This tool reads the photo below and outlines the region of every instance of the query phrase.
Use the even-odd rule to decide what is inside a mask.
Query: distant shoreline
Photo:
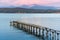
[[[20,8],[0,8],[0,13],[60,13],[60,10],[56,10],[48,9],[32,9]]]

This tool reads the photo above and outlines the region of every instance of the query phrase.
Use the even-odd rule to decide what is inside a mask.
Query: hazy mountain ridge
[[[20,8],[0,8],[0,13],[55,13],[60,12],[60,10],[49,10],[37,9],[32,9]]]
[[[56,9],[55,7],[45,6],[34,5],[32,6],[24,5],[19,7],[15,7],[11,8],[13,7],[7,8],[0,8],[0,13],[60,13],[60,10]]]
[[[56,7],[48,6],[44,6],[35,4],[31,5],[33,6],[25,5],[19,6],[23,8],[35,9],[58,9]]]

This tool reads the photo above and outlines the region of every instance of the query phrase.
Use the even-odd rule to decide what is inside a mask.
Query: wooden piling
[[[41,37],[41,28],[39,28],[39,37]]]
[[[55,40],[56,40],[56,30],[55,32]]]
[[[28,25],[28,30],[30,34],[30,25]]]
[[[36,29],[36,37],[37,35],[38,30],[37,32],[37,26]]]
[[[42,28],[42,39],[44,40],[44,28]]]
[[[35,35],[35,27],[33,27],[33,35]]]
[[[57,40],[59,40],[59,33],[57,33]]]
[[[51,37],[52,36],[51,33],[51,29],[49,29],[50,34],[49,32],[49,34],[50,40],[52,40]]]
[[[46,31],[46,40],[48,40],[48,32],[49,32],[47,27],[46,29],[45,27]]]
[[[54,32],[52,32],[52,40],[54,40]]]
[[[31,35],[32,33],[32,25],[31,27]]]

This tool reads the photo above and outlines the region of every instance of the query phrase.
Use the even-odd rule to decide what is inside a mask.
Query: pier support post
[[[16,23],[17,28],[20,29],[20,24],[18,23]]]
[[[39,37],[41,37],[41,28],[39,28]]]
[[[33,33],[35,36],[35,27],[33,27]]]
[[[32,25],[31,27],[31,35],[32,33]]]
[[[44,28],[42,28],[42,39],[44,40]]]
[[[56,40],[56,30],[55,32],[55,40]]]
[[[26,29],[26,32],[28,32],[28,25],[25,25]]]
[[[10,22],[10,26],[13,26],[13,22]]]
[[[30,26],[31,25],[27,25],[28,29],[28,33],[30,33],[30,29],[31,31]]]
[[[50,36],[49,34],[50,37],[50,40],[51,40],[51,35],[52,37],[51,33],[51,29],[49,29],[50,34],[49,32]]]
[[[57,33],[57,40],[59,40],[59,33]]]
[[[23,24],[23,30],[26,31],[25,24]]]
[[[48,40],[48,29],[46,27],[46,40]]]
[[[37,26],[36,29],[36,37],[37,35],[38,30],[37,32]]]
[[[30,27],[30,31],[29,29],[31,35],[31,25]]]
[[[29,34],[31,31],[31,27],[30,29],[31,26],[29,24],[28,28],[29,26]]]
[[[23,31],[23,24],[21,24],[21,28]]]
[[[21,28],[21,23],[20,25],[20,30]]]
[[[52,40],[54,40],[54,32],[52,32]]]

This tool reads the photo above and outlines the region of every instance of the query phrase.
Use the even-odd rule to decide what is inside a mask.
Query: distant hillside
[[[47,9],[49,10],[43,9],[33,9],[21,8],[0,8],[0,13],[53,13],[60,12],[60,10],[55,10]]]
[[[57,9],[54,7],[50,6],[46,6],[36,5],[36,4],[32,6],[31,9]]]
[[[30,6],[28,5],[23,5],[19,7],[24,8],[35,9],[54,9],[54,10],[58,8],[51,6],[46,6],[34,4]]]

